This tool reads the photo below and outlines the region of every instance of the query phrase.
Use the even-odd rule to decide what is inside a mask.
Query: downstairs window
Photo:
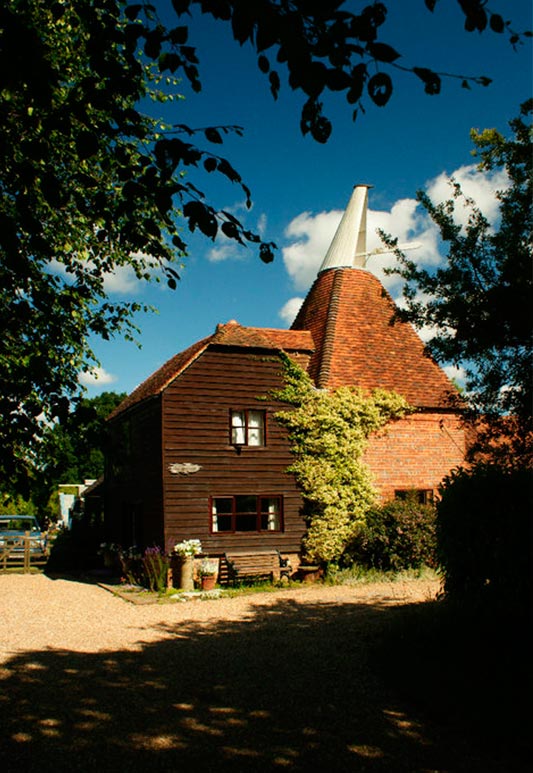
[[[234,495],[230,496],[212,497],[210,501],[211,521],[211,529],[212,533],[224,532],[228,533],[239,532],[269,532],[282,530],[282,510],[283,498],[279,496]]]
[[[432,489],[405,489],[400,490],[395,490],[395,498],[404,500],[412,497],[420,504],[433,504],[434,500],[434,493]]]

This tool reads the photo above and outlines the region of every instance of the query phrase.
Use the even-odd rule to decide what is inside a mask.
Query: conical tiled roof
[[[368,255],[366,251],[366,230],[367,186],[356,186],[316,279],[291,328],[311,331],[315,345],[315,352],[311,359],[309,373],[319,388],[333,388],[345,385],[370,389],[378,387],[399,392],[413,405],[419,407],[443,407],[449,404],[449,396],[455,393],[455,389],[440,367],[426,354],[423,343],[411,325],[398,319],[394,302],[376,277],[364,268]]]
[[[380,387],[400,393],[413,405],[420,407],[441,407],[447,405],[449,393],[454,391],[452,384],[438,365],[425,354],[423,343],[411,325],[395,318],[396,307],[389,295],[375,276],[363,269],[337,268],[320,273],[309,293],[292,327],[301,330],[310,330],[315,344],[315,353],[311,358],[309,373],[319,388],[333,388],[343,385],[357,386],[368,389]]]

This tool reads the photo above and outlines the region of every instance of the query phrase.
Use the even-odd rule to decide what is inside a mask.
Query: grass
[[[421,580],[441,580],[440,575],[438,571],[426,566],[414,569],[407,569],[400,571],[383,571],[376,569],[368,569],[360,565],[356,565],[346,568],[341,568],[329,567],[324,582],[329,585],[342,584],[359,584],[376,583]]]
[[[385,572],[356,566],[343,569],[329,569],[323,580],[315,582],[326,585],[352,585],[378,583],[390,583],[421,580],[436,580],[441,579],[436,571],[427,567],[405,570],[398,572]],[[218,596],[225,598],[230,598],[259,593],[278,593],[282,591],[301,587],[306,584],[299,580],[290,580],[286,582],[272,582],[264,580],[255,582],[249,581],[223,586],[217,585],[215,589]],[[117,587],[116,591],[118,595],[142,599],[143,603],[151,603],[180,602],[180,596],[186,592],[178,588],[168,588],[161,592],[153,591],[138,585],[126,583]],[[203,592],[197,589],[198,598],[213,598],[213,591]]]

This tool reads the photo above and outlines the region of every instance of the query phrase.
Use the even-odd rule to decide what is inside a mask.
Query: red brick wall
[[[364,458],[372,471],[375,483],[383,500],[393,498],[395,489],[437,489],[439,483],[451,470],[463,463],[465,452],[465,432],[456,416],[442,413],[418,413],[392,423],[381,433],[372,437]]]

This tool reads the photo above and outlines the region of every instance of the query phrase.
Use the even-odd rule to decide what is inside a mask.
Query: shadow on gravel
[[[280,598],[276,605],[255,608],[249,618],[238,621],[162,627],[160,642],[141,645],[138,651],[112,651],[88,654],[56,650],[28,652],[7,662],[1,670],[0,697],[1,717],[0,765],[7,771],[169,771],[304,771],[483,771],[512,770],[494,761],[494,755],[472,747],[456,727],[422,721],[408,705],[402,704],[369,667],[369,658],[398,610],[382,604],[303,604]]]

